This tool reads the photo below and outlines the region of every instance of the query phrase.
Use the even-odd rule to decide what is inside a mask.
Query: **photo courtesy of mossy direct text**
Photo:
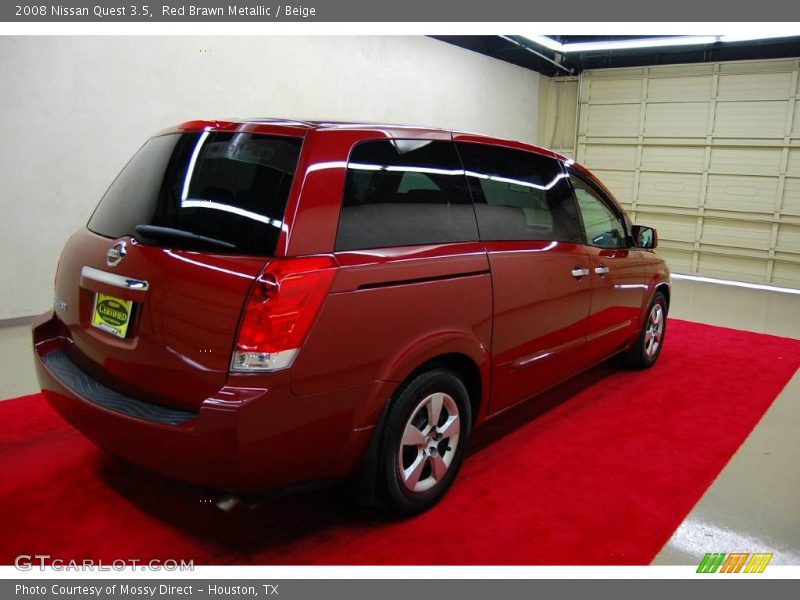
[[[31,595],[40,597],[49,595],[56,596],[86,596],[93,597],[112,596],[118,594],[125,596],[148,597],[173,596],[190,596],[196,593],[202,595],[243,596],[251,597],[279,595],[279,584],[271,584],[266,583],[258,585],[225,585],[221,584],[193,585],[178,585],[170,584],[148,585],[115,584],[101,585],[61,584],[34,585],[15,584],[15,596],[27,596]]]

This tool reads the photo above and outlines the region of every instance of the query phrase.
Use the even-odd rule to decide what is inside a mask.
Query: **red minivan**
[[[407,126],[260,120],[191,121],[150,138],[121,171],[84,227],[68,241],[57,268],[54,309],[35,321],[33,335],[38,376],[46,398],[59,413],[101,448],[178,479],[243,492],[347,478],[356,483],[359,494],[402,516],[426,510],[442,497],[458,473],[471,430],[489,419],[619,352],[639,368],[653,365],[662,349],[670,294],[669,270],[655,253],[656,231],[632,224],[611,194],[587,169],[549,150],[479,135]]]

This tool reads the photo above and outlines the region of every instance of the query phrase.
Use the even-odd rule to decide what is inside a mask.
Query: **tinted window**
[[[129,162],[106,193],[89,222],[88,227],[98,234],[114,238],[133,234],[136,225],[150,225],[174,229],[210,239],[164,237],[143,241],[194,249],[212,248],[232,252],[262,255],[273,255],[282,224],[285,208],[301,145],[301,139],[240,133],[198,132],[159,136],[148,141]]]
[[[485,240],[551,240],[581,243],[580,225],[569,184],[558,162],[554,159],[528,152],[480,144],[459,143],[458,147],[473,193],[481,238]]]
[[[580,211],[588,243],[595,246],[605,248],[621,248],[627,246],[625,228],[621,219],[604,202],[599,192],[582,180],[572,175],[571,179]]]
[[[474,213],[463,172],[454,145],[450,142],[422,140],[382,140],[359,143],[352,151],[348,167],[336,245],[337,251],[397,246],[473,241],[478,239]]]

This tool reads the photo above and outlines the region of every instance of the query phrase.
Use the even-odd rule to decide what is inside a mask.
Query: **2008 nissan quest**
[[[479,135],[413,127],[349,123],[240,120],[188,122],[151,138],[120,172],[84,228],[68,241],[57,269],[54,310],[36,319],[33,332],[38,376],[47,399],[59,413],[101,448],[176,478],[240,492],[335,479],[353,479],[364,494],[398,515],[427,510],[444,495],[458,473],[471,431],[495,415],[620,352],[639,368],[654,364],[663,346],[670,291],[668,268],[655,252],[656,231],[632,224],[608,190],[586,168],[545,149]]]

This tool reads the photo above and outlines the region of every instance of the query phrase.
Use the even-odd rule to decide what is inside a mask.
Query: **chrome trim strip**
[[[87,266],[83,266],[81,272],[81,276],[94,281],[130,290],[145,291],[150,287],[147,281],[123,276],[111,273]]]
[[[609,327],[602,330],[586,336],[586,341],[589,342],[604,336],[629,327],[632,325],[633,321],[629,319],[625,321]]]
[[[510,363],[511,370],[524,368],[540,360],[582,344],[631,326],[633,321],[627,319],[625,322],[619,323],[603,330],[595,333],[585,338],[579,338],[551,347],[539,351],[535,353],[518,359]]]
[[[548,357],[583,344],[585,339],[582,336],[581,338],[577,338],[561,344],[541,350],[533,354],[517,359],[511,363],[511,370],[515,370],[527,367],[531,364]]]

